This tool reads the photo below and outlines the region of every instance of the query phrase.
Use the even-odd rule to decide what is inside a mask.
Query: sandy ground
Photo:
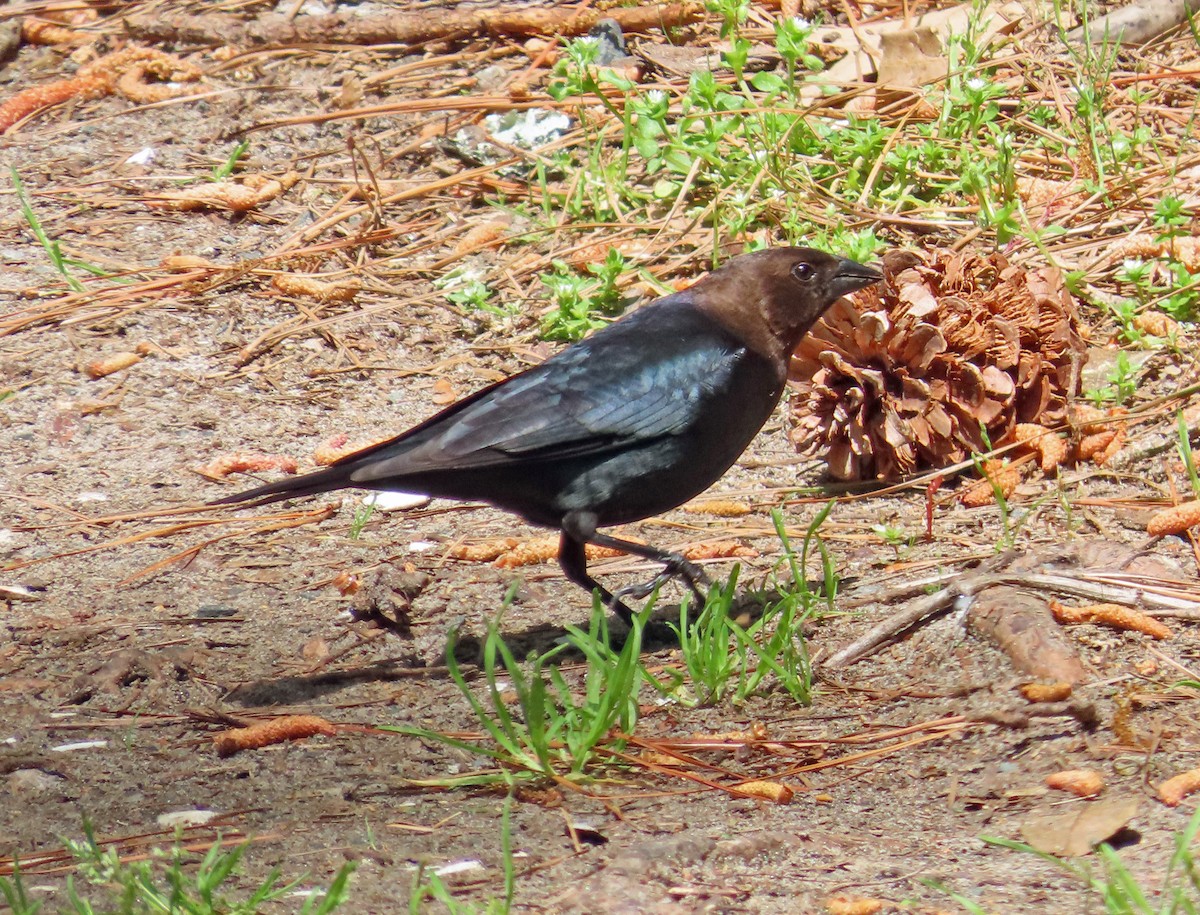
[[[488,217],[474,198],[447,191],[387,209],[384,224],[404,228],[355,301],[320,307],[276,294],[261,274],[56,315],[0,339],[0,500],[0,584],[28,589],[30,599],[0,603],[0,856],[28,858],[60,849],[89,819],[99,836],[170,842],[161,815],[195,808],[217,813],[190,838],[253,837],[241,882],[250,885],[273,867],[321,885],[348,860],[359,862],[346,912],[394,911],[406,901],[418,864],[479,863],[445,881],[474,902],[502,894],[500,827],[503,791],[419,788],[414,782],[485,769],[486,760],[435,743],[372,730],[377,725],[416,725],[448,732],[476,730],[469,707],[443,668],[449,627],[481,634],[513,581],[520,583],[502,629],[522,645],[550,645],[556,627],[586,620],[588,600],[548,563],[508,571],[446,557],[451,544],[539,534],[488,508],[438,503],[413,511],[373,514],[356,540],[350,534],[360,493],[255,511],[202,511],[196,506],[250,481],[212,482],[195,471],[220,455],[243,450],[295,456],[308,469],[317,446],[335,434],[362,442],[398,432],[458,397],[550,353],[529,320],[483,321],[458,314],[428,284],[466,224]],[[1171,643],[1085,625],[1068,630],[1091,675],[1075,697],[1095,715],[1031,716],[1008,660],[951,614],[865,660],[819,681],[807,708],[776,693],[702,710],[648,703],[637,733],[647,741],[760,730],[773,741],[806,741],[781,756],[760,744],[697,755],[744,777],[780,776],[797,794],[782,806],[638,766],[599,770],[591,784],[522,790],[511,814],[519,910],[555,912],[817,912],[832,894],[884,898],[915,912],[962,910],[934,881],[995,913],[1078,913],[1102,910],[1080,881],[1036,857],[984,844],[984,835],[1016,839],[1035,813],[1081,811],[1089,802],[1047,789],[1042,778],[1058,769],[1093,768],[1107,779],[1106,797],[1140,802],[1118,844],[1131,870],[1154,887],[1192,810],[1157,803],[1152,786],[1196,761],[1195,701],[1168,687],[1197,656],[1196,629],[1177,622]],[[395,150],[430,123],[409,116],[255,131],[243,170],[306,175],[291,192],[247,215],[149,210],[141,195],[208,172],[230,155],[235,131],[323,106],[344,75],[382,65],[364,52],[316,52],[254,59],[213,82],[222,91],[202,100],[143,108],[111,96],[51,112],[0,141],[0,158],[18,168],[47,233],[72,256],[116,271],[151,267],[174,253],[229,266],[272,255],[337,201],[349,136]],[[916,493],[839,503],[823,531],[850,600],[900,580],[992,555],[1001,531],[997,510],[946,506],[935,518],[935,540],[896,552],[869,529],[882,521],[920,532],[925,501]],[[742,581],[760,583],[780,554],[768,511],[781,505],[789,525],[803,530],[825,498],[786,500],[786,488],[820,483],[820,465],[794,462],[778,417],[712,495],[746,500],[754,511],[738,520],[678,511],[627,530],[670,547],[730,537],[760,553],[744,562]],[[1018,491],[1018,549],[1028,555],[1110,541],[1144,545],[1144,517],[1088,501],[1150,492],[1137,481],[1080,469],[1062,479]],[[6,187],[0,207],[0,310],[14,315],[62,296],[60,280]],[[218,758],[210,737],[230,722],[285,712],[324,715],[339,733]],[[810,650],[826,654],[905,605],[907,597],[879,596],[810,626]],[[427,182],[463,166],[427,145],[393,158],[372,153],[380,181]],[[3,95],[58,74],[59,52],[28,47],[0,73]],[[28,881],[51,910],[62,903],[63,871],[44,861],[27,867]],[[151,354],[127,370],[94,380],[81,367],[140,345]],[[472,58],[388,96],[408,99],[485,67]],[[619,559],[596,563],[597,576],[621,584],[648,570]],[[1196,561],[1181,540],[1150,548],[1192,576]],[[408,623],[399,633],[351,615],[370,604]],[[287,332],[246,362],[241,348],[280,327]],[[357,575],[363,590],[348,598],[333,585],[338,576]],[[353,246],[315,265],[354,267]],[[646,655],[651,667],[678,660],[668,646]],[[1157,457],[1139,469],[1142,479],[1163,479]],[[126,161],[147,146],[157,153],[149,166]]]

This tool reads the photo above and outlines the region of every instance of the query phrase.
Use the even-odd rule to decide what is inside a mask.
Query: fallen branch
[[[484,10],[439,10],[422,13],[411,11],[369,16],[347,13],[296,17],[280,14],[247,18],[221,13],[165,15],[161,10],[129,17],[124,21],[127,33],[141,40],[191,45],[257,47],[289,47],[306,44],[367,46],[385,44],[414,45],[437,40],[461,40],[472,36],[525,37],[540,35],[574,36],[586,34],[604,17],[616,20],[624,32],[642,32],[689,24],[704,17],[704,4],[688,0],[676,3],[651,4],[602,10],[578,6],[560,7],[531,7],[521,4]]]
[[[1174,27],[1185,23],[1191,14],[1200,9],[1200,0],[1136,0],[1131,4],[1117,9],[1067,33],[1067,40],[1075,42],[1085,40],[1091,43],[1115,42],[1130,45],[1141,45]]]
[[[942,590],[913,600],[909,606],[889,616],[857,639],[839,649],[827,659],[814,659],[814,667],[833,669],[849,666],[951,609],[961,600],[970,608],[976,595],[981,595],[987,589],[1011,585],[1012,593],[1038,591],[1069,595],[1106,603],[1137,607],[1148,617],[1200,620],[1200,596],[1192,582],[1145,576],[1129,572],[1103,572],[1088,568],[1074,569],[1050,566],[1046,572],[1007,568],[1014,556],[1007,554],[970,571],[934,576],[894,587],[881,594],[871,593],[866,600],[849,601],[843,606],[854,607],[869,603],[881,604],[902,598],[931,586],[942,585]],[[1042,597],[1036,597],[1037,602],[1049,609]],[[972,618],[972,624],[977,625],[980,619]],[[985,633],[990,624],[983,622]],[[1071,678],[1055,676],[1065,681]]]

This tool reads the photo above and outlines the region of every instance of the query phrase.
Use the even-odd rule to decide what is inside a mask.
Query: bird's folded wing
[[[715,342],[710,346],[675,347],[665,343],[659,356],[635,366],[605,365],[605,353],[580,350],[578,358],[568,362],[549,362],[500,384],[445,416],[445,422],[432,421],[393,443],[382,445],[353,474],[354,481],[363,482],[446,469],[463,470],[598,454],[685,431],[704,411],[697,407],[716,394],[743,354]]]

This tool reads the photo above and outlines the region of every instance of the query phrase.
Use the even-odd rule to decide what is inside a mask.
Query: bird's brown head
[[[818,318],[840,297],[883,280],[877,269],[811,248],[799,247],[779,247],[737,256],[689,289],[697,306],[753,350],[784,365],[788,357]]]

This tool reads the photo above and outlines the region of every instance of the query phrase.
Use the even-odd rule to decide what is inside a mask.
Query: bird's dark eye
[[[806,262],[800,262],[795,265],[791,271],[792,276],[801,282],[809,282],[815,277],[815,271],[812,265]]]

